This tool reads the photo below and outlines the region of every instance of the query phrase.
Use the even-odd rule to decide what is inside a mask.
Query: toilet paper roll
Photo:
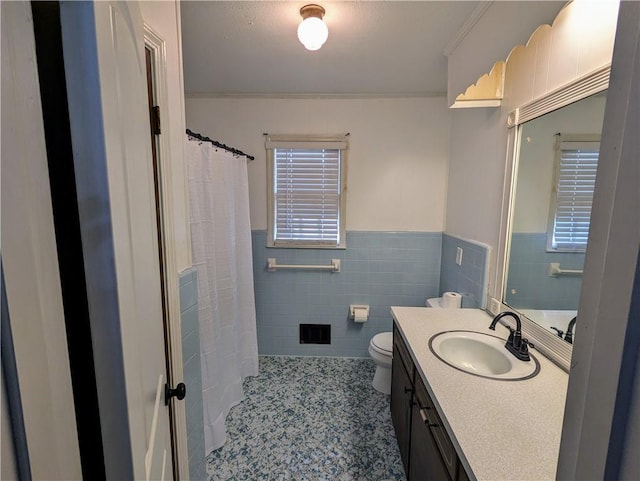
[[[368,309],[364,307],[355,307],[353,310],[354,316],[353,314],[353,319],[355,322],[362,323],[367,321],[368,319]]]
[[[457,309],[461,308],[462,300],[462,295],[456,292],[445,292],[442,297],[441,304],[443,308]]]

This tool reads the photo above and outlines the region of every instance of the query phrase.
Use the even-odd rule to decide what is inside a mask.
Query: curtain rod
[[[194,132],[187,128],[186,130],[187,135],[198,140],[212,143],[215,146],[222,149],[232,153],[236,155],[244,156],[250,160],[254,160],[256,157],[249,155],[245,153],[240,150],[233,148],[202,135]]]

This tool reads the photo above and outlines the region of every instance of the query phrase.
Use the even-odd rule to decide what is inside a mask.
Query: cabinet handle
[[[429,427],[438,427],[438,425],[439,424],[430,422],[427,415],[427,409],[429,408],[424,408],[420,409],[420,415],[423,422],[423,423]]]
[[[420,409],[420,415],[423,422],[423,423],[428,424],[429,421],[427,415],[426,416],[426,412],[424,409]]]
[[[405,387],[404,390],[405,394],[409,393],[413,393],[413,389],[411,388]]]

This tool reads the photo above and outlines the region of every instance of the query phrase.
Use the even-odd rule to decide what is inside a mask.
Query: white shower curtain
[[[239,158],[206,142],[192,140],[187,137],[186,148],[188,166],[192,259],[198,273],[198,313],[199,317],[205,440],[205,455],[222,446],[226,439],[225,419],[229,409],[244,399],[242,381],[244,377],[258,374],[258,358],[255,305],[254,298],[247,170],[247,160],[243,157]]]

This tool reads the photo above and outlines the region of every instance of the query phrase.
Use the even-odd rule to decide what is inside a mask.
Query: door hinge
[[[153,106],[151,109],[151,126],[153,135],[157,135],[161,134],[160,111],[159,106]]]

